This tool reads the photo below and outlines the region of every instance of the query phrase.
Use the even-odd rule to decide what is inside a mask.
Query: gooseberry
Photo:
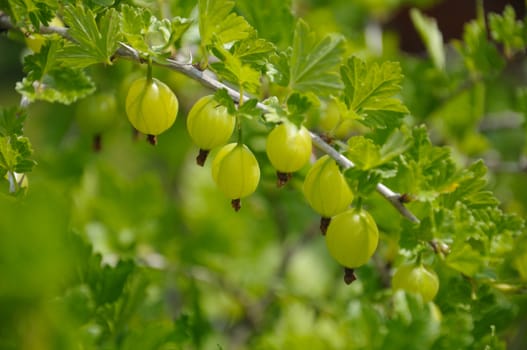
[[[421,295],[423,301],[428,302],[434,300],[439,288],[439,280],[437,274],[431,269],[426,267],[422,264],[406,264],[399,267],[394,274],[392,280],[392,288],[395,290],[401,289],[407,292]]]
[[[344,177],[335,161],[327,155],[320,158],[316,161],[308,172],[305,178],[303,188],[305,197],[311,207],[322,216],[321,227],[323,234],[330,218],[346,210],[353,200],[353,195]]]
[[[376,250],[379,238],[379,233],[375,221],[367,211],[363,209],[353,208],[345,211],[333,217],[328,227],[325,237],[325,241],[328,249],[331,256],[343,266],[352,269],[365,264],[371,257]]]
[[[170,128],[174,122],[177,116],[179,106],[177,97],[167,85],[155,78],[150,79],[143,77],[134,81],[129,88],[126,100],[126,112],[129,120],[133,127],[140,132],[149,136],[149,140],[152,144],[156,144],[156,136]]]
[[[277,170],[278,184],[280,186],[286,183],[291,173],[300,170],[309,160],[312,149],[312,143],[311,136],[308,130],[303,126],[298,127],[292,123],[288,122],[284,122],[273,129],[269,134],[267,138],[266,149],[267,155],[273,167]]]
[[[235,116],[229,114],[227,108],[221,105],[215,100],[213,95],[203,97],[196,102],[189,112],[187,120],[187,129],[192,140],[200,149],[199,155],[196,160],[198,165],[203,166],[209,152],[212,149],[226,144],[231,136],[235,126],[236,120]]]
[[[90,134],[94,137],[93,142],[94,151],[99,151],[101,147],[101,134],[114,125],[117,119],[117,104],[115,96],[113,94],[106,92],[91,95],[83,99],[77,104],[75,116],[77,124],[82,131]]]
[[[212,163],[212,175],[213,179],[222,192],[230,199],[233,207],[237,211],[241,208],[240,199],[253,193],[257,188],[260,177],[260,171],[258,163],[254,155],[246,145],[235,143],[231,143],[222,147],[218,152]]]

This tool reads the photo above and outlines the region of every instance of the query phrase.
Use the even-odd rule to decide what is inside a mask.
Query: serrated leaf
[[[482,265],[483,261],[481,255],[468,244],[464,244],[460,246],[451,247],[451,252],[447,257],[445,261],[448,266],[470,277],[474,276],[480,269]]]
[[[95,14],[89,9],[87,9],[82,5],[78,3],[76,7],[69,5],[64,7],[64,23],[70,27],[68,33],[75,42],[67,42],[61,52],[61,60],[70,67],[77,68],[83,68],[98,63],[111,64],[111,57],[117,49],[118,45],[120,26],[119,13],[113,8],[106,10],[99,20],[97,25]]]
[[[217,40],[221,45],[248,38],[254,34],[254,30],[247,22],[244,18],[233,12],[235,2],[231,0],[199,0],[198,4],[199,12],[199,29],[201,40],[201,47],[205,62],[207,62],[207,47],[213,44],[213,40]]]
[[[267,123],[274,124],[282,122],[287,119],[287,112],[285,108],[281,105],[279,100],[275,95],[261,102],[267,106],[266,111],[264,115],[264,118]]]
[[[382,146],[376,144],[372,139],[360,136],[351,137],[348,141],[348,148],[346,154],[355,164],[359,169],[366,170],[375,168],[387,163],[407,150],[411,145],[411,140],[405,133],[399,130],[395,130],[383,143]]]
[[[487,171],[487,169],[483,161],[477,161],[468,168],[463,171],[456,183],[455,191],[445,194],[443,198],[445,206],[451,206],[459,201],[472,208],[484,208],[496,206],[499,202],[490,191],[486,190],[487,182],[485,178]]]
[[[294,17],[291,11],[291,0],[236,0],[236,7],[252,26],[256,29],[259,37],[264,38],[275,44],[280,48],[284,49],[291,45],[294,29]],[[272,23],[279,23],[279,25],[269,25]]]
[[[375,191],[377,184],[381,182],[384,176],[391,177],[389,173],[384,173],[382,169],[363,170],[356,167],[352,167],[345,170],[344,174],[349,185],[352,191],[356,197],[365,197],[369,195]]]
[[[275,52],[275,46],[270,42],[263,39],[259,39],[249,38],[242,40],[238,41],[232,46],[230,50],[233,55],[237,57],[245,64],[249,65],[258,70],[261,70],[267,63],[270,55]]]
[[[122,6],[121,30],[128,44],[137,50],[146,54],[158,55],[168,50],[188,29],[192,23],[189,19],[177,17],[170,19],[166,19],[158,20],[147,8],[138,8],[127,5]]]
[[[429,201],[434,199],[443,193],[450,192],[455,189],[459,174],[455,163],[451,156],[450,151],[446,148],[438,147],[431,144],[426,129],[423,127],[413,128],[412,134],[413,138],[413,142],[406,152],[398,159],[401,163],[399,170],[398,177],[402,186],[399,191],[414,194],[418,200]]]
[[[306,118],[306,114],[310,109],[313,105],[313,102],[308,98],[310,97],[295,92],[289,96],[286,102],[288,115],[288,120],[295,124],[295,125],[299,126],[303,123]]]
[[[510,56],[516,51],[524,51],[527,41],[527,28],[522,20],[516,20],[516,14],[514,8],[508,4],[504,10],[502,16],[494,13],[489,14],[489,27],[493,39],[505,45],[506,54]]]
[[[253,93],[257,93],[260,86],[260,72],[248,65],[244,64],[240,59],[218,44],[212,50],[215,56],[219,58],[220,62],[215,62],[210,65],[212,69],[219,77],[228,81],[234,83],[244,90]]]
[[[237,112],[235,104],[233,100],[230,96],[225,88],[224,88],[217,90],[214,95],[216,100],[222,105],[226,107],[228,111],[231,115],[235,115]]]
[[[55,15],[54,10],[58,9],[56,1],[45,1],[23,0],[8,0],[11,11],[15,21],[18,26],[27,27],[31,32],[39,30],[41,24],[43,25],[47,25]]]
[[[362,123],[373,128],[392,128],[400,125],[402,117],[409,112],[400,100],[392,97],[401,91],[402,76],[400,64],[396,62],[385,61],[380,66],[376,63],[367,63],[358,58],[353,55],[341,68],[341,75],[345,86],[344,91],[344,100],[349,109],[355,112],[355,114],[363,116]]]
[[[94,84],[89,77],[83,70],[60,66],[56,59],[56,54],[58,50],[58,43],[53,41],[44,45],[39,53],[26,56],[24,60],[24,69],[28,74],[22,81],[16,84],[16,90],[27,98],[31,102],[38,100],[44,100],[50,102],[58,102],[66,104],[70,104],[78,99],[91,94],[95,89]]]
[[[433,239],[432,229],[433,229],[430,217],[425,217],[418,224],[405,220],[401,221],[402,226],[401,231],[399,242],[400,247],[404,249],[411,250],[423,242]]]
[[[249,118],[253,118],[258,117],[262,114],[262,111],[257,107],[258,101],[258,99],[252,98],[250,99],[245,101],[238,109],[238,115],[244,116]]]
[[[463,42],[461,43],[456,41],[455,46],[463,57],[466,65],[469,70],[474,73],[487,74],[493,75],[499,73],[506,63],[499,53],[498,49],[488,40],[486,27],[483,21],[474,20],[464,25]]]
[[[409,132],[406,128],[402,128],[391,133],[382,145],[380,151],[381,158],[383,162],[391,161],[391,160],[400,155],[410,148],[412,143],[411,136],[410,137]]]
[[[22,133],[23,124],[27,116],[25,111],[15,107],[10,108],[0,108],[0,136],[21,135]]]
[[[438,27],[435,19],[425,16],[417,8],[413,8],[410,13],[412,21],[423,41],[434,64],[439,69],[444,69],[445,63],[445,54],[442,34]]]
[[[394,293],[393,298],[393,314],[386,323],[387,328],[387,335],[384,337],[383,342],[379,349],[429,349],[433,348],[434,343],[440,334],[441,327],[441,323],[436,314],[436,312],[431,304],[425,303],[414,295],[399,290]],[[412,336],[403,336],[403,334],[412,334]]]
[[[292,49],[290,46],[287,50],[283,51],[277,52],[269,57],[270,64],[267,68],[267,74],[273,82],[279,85],[283,86],[287,86],[290,80],[290,76],[289,63],[291,55]]]
[[[114,303],[121,295],[128,279],[134,270],[135,264],[131,261],[126,261],[120,260],[115,267],[106,266],[102,267],[94,277],[97,279],[90,281],[91,287],[94,294],[94,298],[98,305],[102,305],[106,303]]]
[[[304,92],[312,92],[317,94],[328,95],[342,88],[342,84],[338,74],[338,66],[340,65],[344,51],[343,39],[342,35],[332,34],[327,35],[320,40],[316,40],[315,33],[308,27],[307,23],[300,19],[297,23],[295,30],[293,42],[293,46],[289,61],[288,87],[293,90]]]
[[[11,143],[11,137],[3,136],[0,139],[0,167],[6,171],[13,171],[17,163],[19,155],[17,151],[14,148]]]
[[[28,138],[21,136],[0,136],[0,166],[3,170],[11,172],[24,173],[31,171],[36,162],[29,158],[33,152]]]
[[[351,137],[348,141],[348,149],[346,154],[354,163],[359,169],[366,170],[370,169],[375,167],[381,163],[380,147],[371,140],[363,136],[357,136]]]

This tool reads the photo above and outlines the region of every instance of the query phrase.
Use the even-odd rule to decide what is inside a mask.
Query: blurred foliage
[[[527,239],[522,219],[527,213],[526,139],[527,95],[525,20],[511,7],[486,17],[468,18],[465,29],[453,43],[437,43],[441,36],[427,11],[439,0],[393,0],[199,1],[221,8],[206,26],[223,29],[219,37],[208,27],[207,42],[199,42],[197,19],[208,16],[195,8],[196,1],[85,1],[88,11],[67,4],[66,19],[79,22],[90,31],[71,34],[86,47],[82,52],[51,40],[34,56],[26,44],[27,35],[50,21],[59,1],[0,1],[0,10],[7,10],[24,33],[12,29],[0,35],[0,138],[0,175],[7,177],[0,182],[0,349],[521,349],[527,348]],[[130,82],[146,73],[138,63],[111,59],[120,35],[161,60],[175,52],[186,55],[186,47],[200,47],[197,62],[213,52],[221,62],[210,63],[220,77],[261,93],[295,98],[312,107],[307,113],[307,125],[332,136],[356,135],[346,143],[347,154],[359,167],[346,173],[378,223],[382,238],[374,259],[356,271],[359,280],[347,287],[342,281],[342,269],[331,259],[319,234],[319,219],[302,198],[302,181],[308,167],[295,174],[285,188],[276,189],[274,172],[265,155],[266,126],[253,116],[243,120],[245,140],[258,158],[263,175],[257,192],[244,200],[241,212],[235,213],[211,180],[210,159],[203,169],[194,165],[195,149],[185,129],[186,114],[198,98],[211,92],[190,78],[166,69],[154,68],[154,76],[169,84],[180,100],[180,111],[173,128],[159,136],[158,147],[152,147],[132,131],[125,117],[124,100]],[[77,100],[95,90],[114,91],[119,100],[118,123],[102,135],[102,152],[92,151],[93,135],[82,133],[75,120]],[[389,288],[394,266],[417,257],[433,267],[440,277],[440,290],[434,302],[424,303],[419,297]],[[399,33],[383,28],[392,15],[411,7],[422,9],[413,18],[428,51],[413,55],[398,49]],[[421,220],[420,225],[407,221],[372,189],[379,181],[412,198],[408,206]],[[115,10],[100,13],[118,3],[149,8],[142,20],[120,32]],[[21,97],[15,89],[16,82],[22,95],[32,101],[25,113],[18,110]],[[139,36],[158,31],[163,33],[157,46]],[[50,95],[38,94],[39,83],[53,87]],[[318,71],[302,65],[305,56],[312,57]],[[329,129],[321,126],[330,113],[337,114]],[[242,31],[229,33],[226,23],[237,24]],[[228,48],[220,44],[247,37]],[[282,110],[280,117],[290,117],[294,112]],[[53,49],[61,60],[50,60]],[[344,52],[354,57],[339,61]],[[127,17],[141,17],[130,9]],[[219,14],[230,15],[225,24]]]

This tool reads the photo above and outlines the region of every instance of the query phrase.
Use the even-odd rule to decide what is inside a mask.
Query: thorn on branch
[[[412,195],[407,193],[404,193],[400,195],[399,198],[400,203],[403,204],[409,203],[415,200],[415,199]]]

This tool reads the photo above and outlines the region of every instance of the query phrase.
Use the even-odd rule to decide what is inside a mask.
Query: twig
[[[230,97],[237,103],[240,99],[240,94],[237,90],[233,89],[217,80],[212,73],[206,70],[202,71],[187,63],[182,63],[170,58],[162,61],[154,61],[155,65],[177,71],[199,82],[204,86],[213,90],[225,89]],[[381,183],[379,183],[376,189],[402,216],[413,222],[419,223],[419,219],[405,207],[400,195]],[[311,135],[314,145],[337,161],[338,164],[345,169],[354,167],[354,163],[341,154],[316,134],[311,131]],[[144,62],[137,50],[121,42],[120,47],[114,55],[114,58],[120,58],[129,59],[140,63]],[[54,27],[41,27],[41,32],[46,33],[57,33],[69,39],[66,28]],[[4,15],[0,15],[0,26],[7,25],[7,28],[13,28],[8,17]],[[265,111],[269,110],[269,107],[260,102],[256,105],[262,110]],[[243,99],[250,99],[247,95]]]

